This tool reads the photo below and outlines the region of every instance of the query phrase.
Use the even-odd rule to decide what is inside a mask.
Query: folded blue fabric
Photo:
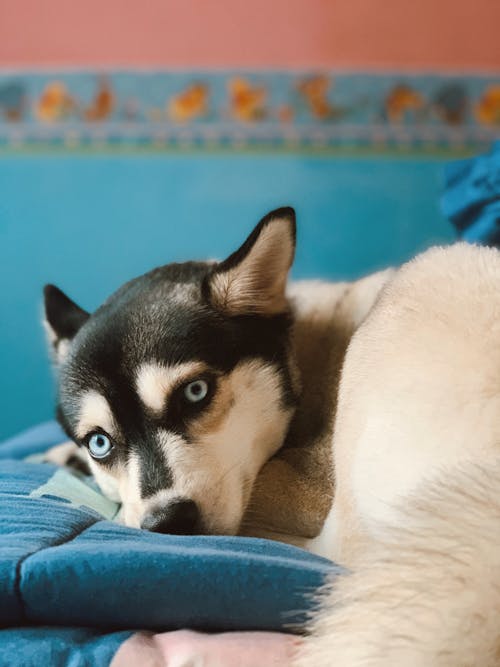
[[[42,626],[38,627],[28,627],[0,630],[0,666],[5,667],[108,667],[114,655],[123,642],[131,636],[132,632],[126,631],[103,633],[87,628],[70,628]]]
[[[291,546],[261,539],[213,536],[169,536],[128,528],[109,520],[116,512],[115,504],[104,498],[84,479],[51,465],[30,463],[12,457],[36,453],[62,440],[62,435],[58,427],[51,422],[0,445],[0,583],[0,625],[11,628],[22,626],[62,626],[92,629],[96,632],[127,630],[133,628],[164,630],[186,627],[205,630],[293,630],[301,624],[313,604],[313,594],[329,573],[337,571],[333,563]],[[0,642],[10,641],[8,632]]]
[[[441,202],[442,211],[450,220],[456,228],[460,237],[467,241],[500,246],[500,140],[493,145],[490,153],[471,159],[458,161],[447,166],[445,173],[445,189]]]

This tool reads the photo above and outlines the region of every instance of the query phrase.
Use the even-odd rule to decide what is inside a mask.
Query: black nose
[[[141,525],[142,529],[165,534],[196,534],[199,522],[200,514],[197,506],[194,501],[185,499],[176,499],[165,507],[159,508],[148,514],[144,518]]]

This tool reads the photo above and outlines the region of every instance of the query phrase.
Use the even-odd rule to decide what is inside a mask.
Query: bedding
[[[445,189],[441,202],[441,207],[444,215],[448,217],[457,230],[460,237],[469,242],[500,246],[500,141],[496,141],[489,152],[474,158],[450,163],[445,169]]]
[[[313,595],[329,572],[338,571],[332,563],[294,547],[261,539],[214,536],[167,536],[129,528],[114,522],[119,506],[102,496],[89,478],[37,461],[36,455],[65,438],[58,426],[48,422],[0,445],[0,627],[0,665],[109,665],[117,651],[137,630],[143,632],[127,645],[137,648],[138,638],[162,632],[164,639],[155,645],[172,646],[168,631],[185,628],[201,631],[265,631],[283,656],[288,641],[276,633],[297,633],[313,603]],[[151,654],[151,641],[141,643]]]
[[[300,638],[282,633],[262,632],[236,632],[218,633],[209,635],[190,631],[182,630],[153,635],[144,633],[136,633],[121,645],[113,659],[110,667],[157,667],[163,664],[172,667],[289,667],[294,653],[300,642]]]

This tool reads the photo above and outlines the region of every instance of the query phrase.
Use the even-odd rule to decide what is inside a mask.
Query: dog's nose
[[[200,514],[197,506],[194,501],[186,499],[176,499],[165,507],[159,508],[148,514],[144,518],[141,524],[141,528],[154,532],[166,534],[182,534],[186,535],[195,533],[199,522]]]

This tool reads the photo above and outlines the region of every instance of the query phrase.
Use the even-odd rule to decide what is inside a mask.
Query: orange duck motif
[[[486,125],[500,125],[500,84],[492,84],[486,88],[475,107],[475,115],[479,123]]]
[[[101,76],[98,81],[98,87],[95,95],[91,103],[84,111],[84,116],[85,120],[93,122],[106,120],[113,112],[115,105],[115,97],[112,89],[107,77]]]
[[[306,78],[298,83],[297,88],[299,93],[305,101],[309,111],[314,117],[323,120],[333,120],[343,115],[343,110],[331,103],[328,97],[332,82],[328,76],[324,75],[317,75]]]
[[[416,113],[422,111],[425,107],[426,102],[424,96],[407,84],[399,84],[394,86],[387,96],[384,104],[385,116],[390,122],[399,123],[403,122],[408,112]]]
[[[253,86],[247,79],[240,77],[234,77],[228,81],[228,88],[230,99],[230,112],[232,117],[238,121],[247,122],[262,120],[266,115],[266,109],[267,91],[264,86]]]
[[[56,122],[64,119],[71,115],[76,111],[77,105],[74,99],[69,93],[65,84],[59,81],[53,81],[47,83],[41,95],[35,104],[34,112],[36,117],[43,122]]]
[[[208,112],[208,105],[209,93],[208,86],[202,83],[192,83],[187,89],[171,98],[167,106],[167,114],[174,122],[187,122],[200,117],[205,116]]]

